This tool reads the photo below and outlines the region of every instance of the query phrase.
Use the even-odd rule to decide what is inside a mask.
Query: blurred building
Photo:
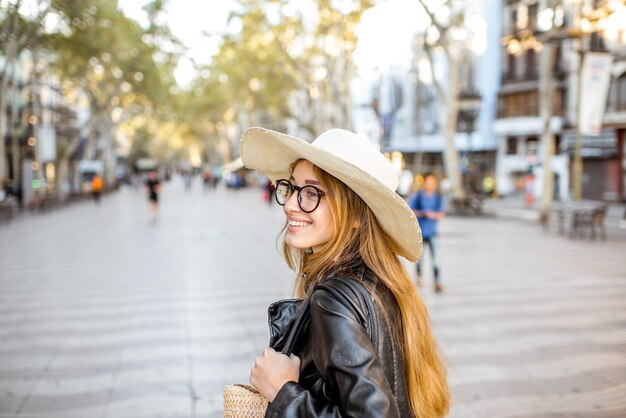
[[[6,174],[17,186],[21,181],[21,159],[22,149],[27,143],[27,135],[26,110],[28,98],[25,92],[25,87],[26,79],[24,71],[5,72],[7,86],[4,92],[4,109],[0,109],[4,113],[5,119],[4,131],[0,133],[5,146],[4,151],[4,155],[0,155],[5,161]],[[23,58],[20,58],[17,64],[18,68],[23,68]],[[3,68],[5,65],[4,57],[0,55],[0,64]]]
[[[498,138],[497,189],[501,195],[509,195],[526,190],[529,178],[533,179],[533,192],[538,199],[542,190],[543,157],[540,146],[543,123],[540,114],[540,57],[544,42],[551,42],[557,51],[554,66],[550,70],[552,76],[553,104],[550,124],[556,144],[552,165],[555,181],[554,198],[565,200],[571,199],[578,104],[578,89],[582,56],[589,51],[607,52],[605,42],[598,32],[585,33],[575,26],[581,24],[581,13],[603,2],[569,1],[555,2],[543,1],[506,1],[502,6],[503,37],[513,41],[502,45],[501,83],[498,95],[497,119],[494,124],[494,131]],[[606,110],[601,128],[593,135],[582,135],[582,152],[584,172],[582,178],[582,198],[597,199],[613,201],[624,199],[624,169],[626,165],[624,132],[626,125],[626,55],[613,52],[612,78]],[[553,24],[558,26],[550,33]]]
[[[605,128],[615,132],[614,140],[609,140],[609,143],[615,144],[614,151],[608,160],[608,164],[592,165],[587,163],[585,171],[592,174],[594,169],[605,169],[604,176],[609,183],[607,189],[602,193],[608,193],[607,199],[626,201],[626,52],[614,57],[612,77],[611,84],[609,88],[607,105],[603,121]],[[586,191],[587,195],[593,194],[593,190],[588,186]]]
[[[35,77],[32,56],[27,52],[21,55],[13,72],[9,72],[10,76],[7,93],[7,98],[4,111],[8,121],[5,132],[1,133],[5,143],[5,155],[1,156],[7,163],[7,174],[14,184],[19,186],[22,203],[27,204],[36,196],[51,195],[58,193],[57,177],[58,173],[59,148],[65,147],[76,137],[80,135],[77,113],[86,111],[79,104],[69,104],[67,98],[62,95],[59,78],[48,72],[39,74]],[[72,191],[81,149],[69,156],[69,162],[66,191]]]

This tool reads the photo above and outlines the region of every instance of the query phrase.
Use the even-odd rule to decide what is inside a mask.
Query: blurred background
[[[439,260],[444,293],[432,292],[432,276],[425,272],[419,289],[430,309],[434,330],[449,365],[453,398],[452,417],[626,417],[626,95],[626,0],[240,0],[195,2],[188,0],[0,0],[0,407],[0,417],[222,417],[222,386],[246,381],[255,356],[267,345],[266,309],[270,302],[290,296],[293,280],[275,245],[284,219],[265,177],[242,167],[238,142],[248,126],[263,126],[311,141],[328,128],[343,127],[365,136],[384,153],[398,173],[400,195],[408,199],[422,187],[425,173],[435,173],[448,216],[440,222]],[[149,173],[156,173],[158,204],[150,204]],[[404,261],[418,286],[415,267]]]

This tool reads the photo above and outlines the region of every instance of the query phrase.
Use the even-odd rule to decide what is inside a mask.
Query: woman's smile
[[[296,219],[288,219],[288,230],[291,232],[295,232],[312,224],[312,222]]]

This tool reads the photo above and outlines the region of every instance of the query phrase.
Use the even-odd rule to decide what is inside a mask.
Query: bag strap
[[[305,299],[303,306],[298,316],[295,321],[284,347],[282,353],[288,356],[292,353],[296,342],[303,330],[310,322],[310,309],[311,297],[314,291],[318,289],[322,289],[330,293],[344,304],[348,309],[352,304],[344,294],[333,288],[320,283],[316,285],[310,296]],[[345,280],[346,284],[357,294],[362,293],[364,297],[368,313],[368,325],[367,330],[374,347],[378,347],[379,340],[377,318],[375,307],[369,293],[363,284],[356,280]]]
[[[310,317],[309,313],[310,307],[310,303],[311,295],[304,300],[301,310],[292,327],[288,338],[282,351],[283,354],[290,356],[294,348],[295,344],[303,329],[307,326],[310,321]]]
[[[375,348],[378,346],[378,322],[375,307],[369,292],[361,282],[354,280],[346,280],[346,284],[357,294],[362,293],[366,305],[368,321],[367,332]],[[331,287],[320,284],[317,287],[325,290],[332,294],[343,303],[346,307],[350,308],[353,304],[343,293]]]

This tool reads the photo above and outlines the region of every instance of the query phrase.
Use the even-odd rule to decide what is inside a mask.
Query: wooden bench
[[[606,240],[606,232],[604,223],[607,209],[605,205],[602,205],[591,209],[574,211],[572,222],[571,236],[575,238],[576,236],[584,234],[585,230],[589,230],[591,239],[596,239],[596,228],[600,231],[602,240]]]
[[[482,214],[483,198],[477,195],[472,195],[459,198],[454,197],[450,199],[450,204],[452,209],[454,213],[465,216],[474,216]]]
[[[558,223],[558,233],[562,235],[569,231],[569,238],[582,237],[588,234],[591,239],[596,239],[596,229],[599,232],[602,239],[606,239],[605,219],[607,209],[606,205],[595,205],[591,206],[579,205],[565,205],[556,210]]]
[[[10,222],[12,218],[16,215],[18,208],[17,204],[12,202],[6,201],[0,201],[0,222],[6,222],[6,223]]]
[[[43,213],[48,212],[55,209],[59,206],[59,202],[56,196],[50,195],[51,196],[38,197],[34,197],[29,204],[28,207],[32,212]]]

